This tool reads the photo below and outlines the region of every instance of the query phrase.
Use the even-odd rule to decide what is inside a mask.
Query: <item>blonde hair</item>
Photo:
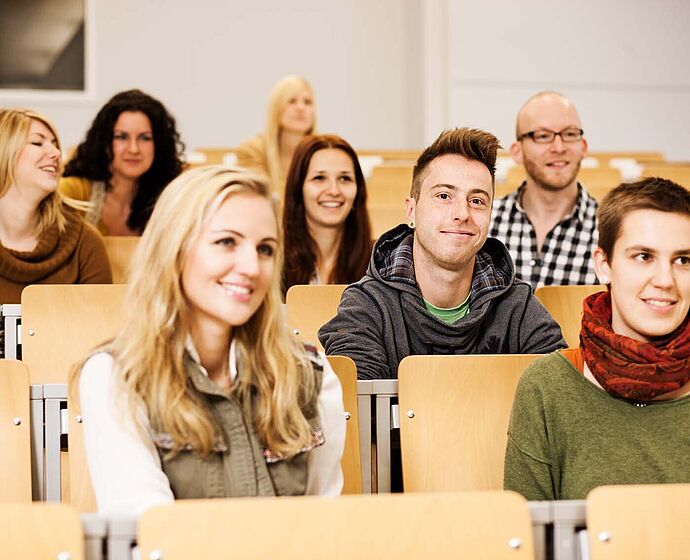
[[[276,210],[267,185],[260,176],[238,168],[206,166],[183,173],[165,188],[158,201],[133,257],[127,293],[126,327],[108,347],[114,358],[115,374],[127,402],[136,404],[129,408],[139,426],[136,403],[143,403],[152,425],[171,435],[174,454],[188,444],[202,456],[210,452],[219,433],[211,416],[191,391],[184,366],[186,341],[189,331],[188,306],[180,279],[190,248],[199,239],[204,225],[226,199],[240,193],[251,193],[263,197]],[[281,314],[280,271],[282,249],[278,249],[276,255],[273,279],[265,300],[246,324],[232,329],[242,374],[235,380],[232,391],[242,403],[250,403],[257,432],[263,444],[274,452],[289,456],[296,454],[311,440],[311,428],[301,409],[316,396],[316,385],[311,365],[304,351],[288,331]]]
[[[16,108],[18,109],[0,109],[0,199],[4,196],[9,188],[15,181],[15,171],[21,154],[27,143],[32,120],[43,123],[51,132],[55,138],[57,148],[61,149],[59,137],[53,124],[45,117],[29,109]],[[41,234],[52,226],[57,225],[59,232],[64,232],[66,223],[62,208],[63,198],[56,190],[41,201],[38,207],[38,218],[37,235]],[[60,175],[62,171],[62,159],[60,157],[58,173]]]
[[[306,88],[313,95],[313,90],[310,84],[305,78],[295,75],[288,75],[279,81],[272,89],[269,98],[264,136],[266,143],[266,159],[269,177],[275,189],[279,186],[281,174],[279,144],[281,128],[280,123],[281,116],[290,99]],[[316,117],[315,112],[311,128],[306,134],[313,134],[316,129]],[[281,193],[284,185],[280,185]]]

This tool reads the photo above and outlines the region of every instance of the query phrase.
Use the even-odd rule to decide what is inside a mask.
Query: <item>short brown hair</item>
[[[501,147],[498,139],[492,134],[479,129],[461,128],[456,128],[443,131],[433,144],[426,148],[419,157],[413,170],[413,175],[410,196],[418,200],[427,167],[433,160],[444,155],[458,155],[473,161],[478,161],[486,166],[490,173],[493,185],[495,181],[495,170],[497,150]]]
[[[681,214],[690,218],[690,191],[675,182],[661,178],[655,177],[640,180],[636,182],[621,184],[608,193],[599,206],[597,214],[598,222],[599,239],[598,244],[609,259],[612,258],[615,244],[620,235],[623,220],[631,211],[649,209],[664,212]]]

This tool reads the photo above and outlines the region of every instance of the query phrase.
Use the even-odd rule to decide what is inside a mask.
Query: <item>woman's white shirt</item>
[[[151,438],[141,435],[150,432],[150,425],[145,411],[139,410],[143,432],[137,430],[125,403],[117,398],[112,355],[105,353],[98,353],[88,359],[82,368],[79,385],[84,434],[84,443],[91,480],[99,512],[107,514],[140,514],[152,506],[172,502],[174,498],[167,478],[162,469],[158,452]],[[322,388],[317,402],[325,444],[309,452],[306,494],[329,496],[339,496],[344,482],[340,464],[345,438],[345,417],[340,383],[328,361],[322,353],[324,366]],[[231,373],[236,371],[234,351],[230,351]]]

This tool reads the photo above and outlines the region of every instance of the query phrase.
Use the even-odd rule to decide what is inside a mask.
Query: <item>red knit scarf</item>
[[[584,360],[597,381],[606,391],[614,396],[641,402],[649,401],[660,395],[676,390],[690,382],[690,314],[679,328],[665,337],[649,342],[641,342],[613,332],[611,327],[612,313],[610,292],[595,293],[584,300],[582,326],[580,338]]]

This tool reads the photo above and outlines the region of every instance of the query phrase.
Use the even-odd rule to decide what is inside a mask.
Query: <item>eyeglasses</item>
[[[518,141],[520,141],[527,137],[531,138],[536,143],[541,144],[545,144],[553,142],[556,136],[560,136],[562,141],[568,143],[576,142],[582,140],[584,132],[582,129],[573,127],[571,128],[567,128],[559,132],[552,131],[547,129],[542,129],[528,132],[523,134],[518,137]]]

